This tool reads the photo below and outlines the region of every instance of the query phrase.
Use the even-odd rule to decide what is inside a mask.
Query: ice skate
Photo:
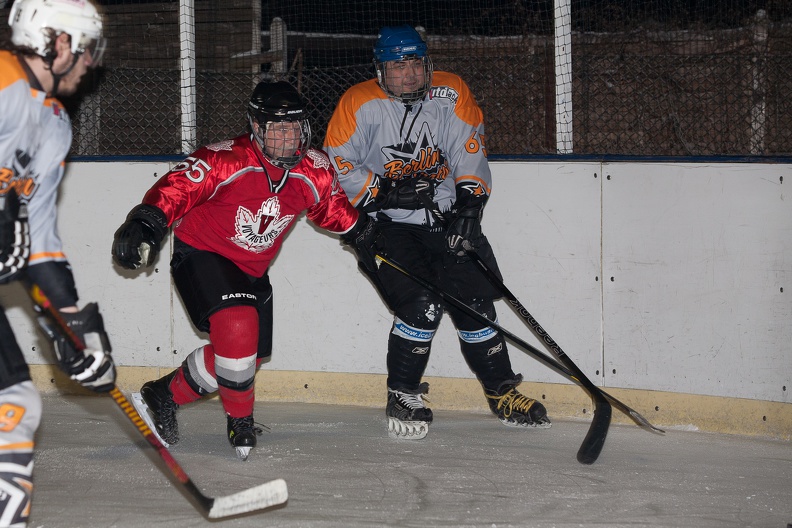
[[[433,419],[433,412],[425,406],[422,395],[428,393],[428,383],[422,383],[416,391],[399,391],[388,388],[388,399],[386,409],[386,414],[388,418],[388,433],[391,438],[415,440],[422,439],[427,435],[429,426]]]
[[[227,423],[228,437],[229,441],[236,451],[237,455],[241,460],[246,461],[252,448],[256,446],[257,440],[257,436],[262,434],[263,430],[255,425],[252,415],[240,418],[233,418],[227,414]]]
[[[551,423],[547,415],[545,407],[539,402],[520,393],[516,388],[517,384],[522,380],[521,379],[511,380],[503,383],[497,391],[484,390],[491,410],[500,420],[503,424],[513,427],[550,428]]]
[[[173,400],[169,387],[170,382],[177,372],[175,370],[162,378],[145,383],[140,392],[132,394],[132,402],[146,423],[166,447],[176,444],[179,440],[178,424],[176,417],[178,406]]]

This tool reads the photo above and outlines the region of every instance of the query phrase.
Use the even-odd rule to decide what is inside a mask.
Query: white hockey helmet
[[[105,47],[105,41],[102,36],[103,20],[95,4],[90,0],[16,0],[11,8],[8,22],[12,29],[12,41],[14,45],[30,48],[38,55],[47,58],[53,55],[53,38],[62,33],[67,33],[71,38],[71,52],[76,55],[89,51],[94,66],[100,64]]]

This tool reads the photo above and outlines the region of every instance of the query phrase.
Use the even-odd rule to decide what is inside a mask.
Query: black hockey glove
[[[384,246],[380,232],[375,221],[366,214],[361,212],[356,224],[346,233],[341,236],[342,241],[346,244],[351,246],[357,255],[359,266],[372,273],[376,273],[378,267],[378,263],[376,259],[376,254],[385,255],[383,250]]]
[[[38,316],[38,323],[53,342],[57,359],[62,370],[72,379],[76,381],[86,388],[98,392],[108,392],[115,386],[116,370],[111,354],[111,348],[108,336],[104,328],[103,320],[96,303],[90,303],[77,313],[60,313],[68,326],[81,340],[85,346],[85,350],[81,351],[76,350],[71,344],[50,322],[45,316]]]
[[[15,190],[11,188],[4,194],[0,196],[0,283],[7,283],[17,278],[20,272],[26,267],[30,252],[30,243],[29,228],[27,216],[27,205],[21,203]]]
[[[459,263],[468,260],[466,251],[475,251],[480,245],[483,238],[480,222],[484,203],[481,200],[476,203],[472,203],[460,209],[452,209],[448,226],[446,233],[446,241],[447,249],[452,255],[456,256]]]
[[[153,264],[160,249],[162,241],[168,229],[168,223],[165,213],[157,207],[145,204],[141,204],[132,209],[128,215],[126,220],[115,233],[112,248],[112,255],[114,260],[119,266],[129,269],[136,269],[141,266],[147,267]]]
[[[424,177],[418,177],[401,180],[394,180],[380,176],[378,192],[374,201],[365,208],[366,212],[370,212],[387,209],[395,209],[416,210],[424,208],[423,202],[419,196],[419,193],[429,198],[430,202],[434,195],[434,186],[431,179]]]

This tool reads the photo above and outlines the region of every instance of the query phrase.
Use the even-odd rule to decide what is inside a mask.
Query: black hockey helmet
[[[311,142],[311,132],[306,109],[306,101],[293,86],[285,81],[277,82],[260,82],[254,89],[248,105],[247,112],[254,135],[267,159],[275,166],[286,169],[294,168],[306,154]],[[267,132],[273,129],[275,123],[295,122],[299,124],[299,141],[294,152],[290,152],[285,155],[281,152],[276,152],[267,143]]]

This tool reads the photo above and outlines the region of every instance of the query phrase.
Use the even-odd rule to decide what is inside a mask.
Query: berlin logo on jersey
[[[242,248],[255,253],[260,253],[270,248],[281,233],[287,228],[294,218],[294,215],[280,216],[280,204],[277,196],[273,196],[264,201],[256,215],[241,205],[237,212],[235,230],[237,234],[229,239]]]

